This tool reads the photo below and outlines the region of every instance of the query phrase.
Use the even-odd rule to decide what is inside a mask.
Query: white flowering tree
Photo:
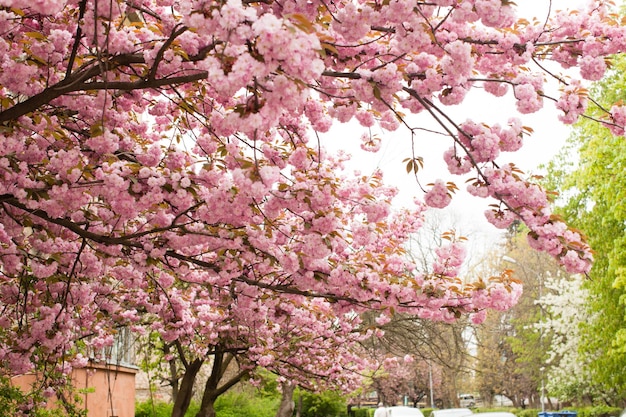
[[[583,285],[583,276],[575,275],[568,279],[560,277],[549,277],[544,280],[545,293],[537,302],[545,312],[543,321],[534,326],[539,333],[549,337],[548,357],[545,364],[546,371],[545,378],[546,390],[549,395],[557,397],[560,401],[566,401],[587,396],[593,397],[595,394],[588,365],[589,361],[580,350],[582,339],[581,323],[586,322],[593,318],[587,307],[590,295]]]

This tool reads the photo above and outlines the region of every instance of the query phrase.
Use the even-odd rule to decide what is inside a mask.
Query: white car
[[[424,417],[423,413],[419,409],[411,407],[403,406],[395,406],[387,408],[388,416],[391,417]]]
[[[475,413],[473,417],[516,417],[516,415],[512,413],[508,412],[484,412],[482,413]]]
[[[460,407],[467,407],[471,408],[475,406],[476,402],[475,397],[471,394],[460,394],[459,397]]]
[[[504,395],[496,394],[493,398],[493,405],[496,406],[505,407],[509,407],[513,406],[513,402],[511,399]]]
[[[474,412],[468,408],[452,408],[448,409],[437,409],[432,411],[431,417],[461,417],[472,416]]]

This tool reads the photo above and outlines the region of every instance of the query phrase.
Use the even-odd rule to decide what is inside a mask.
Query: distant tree
[[[516,358],[508,341],[508,337],[514,334],[513,326],[507,320],[507,316],[494,312],[489,312],[485,321],[477,331],[476,386],[481,398],[486,405],[492,405],[495,395],[506,395],[515,401],[517,397],[515,390],[521,388],[520,375],[516,373]],[[533,395],[531,399],[536,395],[533,391]]]
[[[518,406],[523,405],[540,408],[541,385],[545,384],[549,368],[548,353],[551,341],[551,333],[541,331],[541,323],[549,318],[548,312],[537,301],[552,290],[546,287],[545,280],[551,277],[565,279],[569,276],[555,264],[549,256],[535,252],[527,243],[523,232],[514,227],[510,229],[507,240],[490,254],[492,268],[508,268],[514,276],[524,282],[524,293],[515,307],[503,312],[493,311],[488,313],[485,322],[476,326],[477,338],[477,377],[479,390],[488,403],[497,394],[505,394]]]

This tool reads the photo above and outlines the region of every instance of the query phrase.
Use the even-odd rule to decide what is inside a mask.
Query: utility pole
[[[429,361],[429,384],[430,398],[430,402],[431,408],[435,408],[434,401],[433,388],[432,369],[431,363]]]

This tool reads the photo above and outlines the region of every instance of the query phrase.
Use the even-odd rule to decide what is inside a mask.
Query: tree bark
[[[180,379],[178,373],[178,369],[175,358],[171,358],[169,362],[170,377],[169,382],[172,389],[172,402],[176,402],[178,396],[179,388],[179,383]],[[171,347],[169,344],[164,344],[163,351],[166,356],[170,355]]]
[[[203,363],[202,359],[196,359],[188,365],[185,370],[174,405],[172,412],[172,417],[184,417],[192,399],[194,383],[197,375],[200,370]]]
[[[293,394],[295,390],[295,386],[288,382],[281,383],[282,393],[281,402],[277,411],[275,417],[292,417],[295,406],[293,399]]]
[[[301,417],[302,411],[303,402],[301,393],[299,393],[298,400],[298,406],[296,412],[296,417]]]
[[[239,382],[244,376],[248,375],[248,370],[241,370],[221,385],[219,385],[229,365],[233,359],[234,355],[225,353],[222,351],[216,350],[213,357],[213,364],[211,373],[205,385],[200,408],[195,417],[216,417],[214,405],[217,398]]]

